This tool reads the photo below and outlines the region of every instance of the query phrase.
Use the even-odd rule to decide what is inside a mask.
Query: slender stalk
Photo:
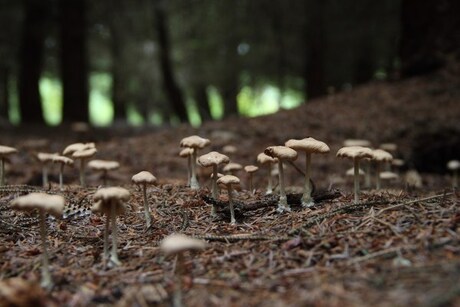
[[[273,192],[273,186],[271,172],[271,163],[267,163],[268,167],[267,166],[268,174],[268,182],[266,194],[272,194]]]
[[[152,219],[150,214],[149,205],[148,207],[147,190],[146,183],[143,183],[142,188],[143,192],[144,210],[145,217],[146,221],[147,228],[150,228],[152,224]]]
[[[104,235],[104,244],[103,251],[104,263],[107,263],[108,257],[109,259],[108,244],[108,238],[109,228],[111,216],[111,212],[109,212],[106,216],[106,221]]]
[[[176,264],[176,268],[174,276],[175,282],[173,298],[173,307],[181,307],[183,306],[182,301],[182,275],[185,270],[184,269],[184,263],[183,254],[184,253],[180,252],[177,255]]]
[[[359,159],[354,159],[354,202],[355,204],[359,203]]]
[[[191,176],[192,160],[192,156],[190,155],[188,155],[187,160],[188,165],[187,172],[187,186],[189,186],[190,188],[191,182]]]
[[[4,171],[5,173],[4,166],[4,158],[0,158],[0,186],[6,185],[5,184],[5,178]]]
[[[370,188],[371,186],[371,161],[370,159],[366,161],[366,165],[365,180],[365,186],[366,188]]]
[[[86,187],[85,176],[84,170],[85,168],[85,162],[86,162],[84,158],[81,158],[80,161],[80,184],[82,187]]]
[[[193,148],[192,157],[191,177],[190,188],[193,189],[199,189],[199,185],[198,181],[196,177],[196,165],[197,149],[195,148]]]
[[[232,194],[232,185],[230,184],[228,184],[227,187],[229,202],[231,217],[231,224],[236,224],[236,221],[234,213],[234,208]]]
[[[60,163],[59,176],[59,187],[62,192],[63,189],[63,177],[64,165],[65,165],[64,163]]]
[[[217,165],[213,165],[212,185],[212,195],[213,199],[217,200],[218,199],[217,180]],[[212,204],[211,212],[211,216],[216,216],[216,208],[214,204]]]
[[[43,210],[39,210],[40,220],[40,231],[42,243],[42,258],[41,275],[42,273],[41,280],[41,286],[45,288],[51,288],[53,283],[49,269],[49,261],[47,247],[47,234],[45,222],[45,213]]]
[[[117,204],[113,201],[112,200],[111,209],[111,213],[112,233],[112,247],[111,251],[110,260],[114,265],[120,265],[121,263],[118,257],[117,250],[117,235],[116,214],[116,206]]]
[[[253,194],[254,194],[253,183],[253,179],[252,181],[253,174],[251,173],[249,173],[248,184],[250,193]]]
[[[45,186],[45,189],[48,185],[48,168],[46,164],[43,164],[42,171],[42,182],[44,188]]]
[[[291,211],[289,206],[287,202],[287,198],[286,196],[285,189],[284,176],[283,163],[281,159],[278,159],[279,173],[280,193],[279,201],[277,211],[280,212],[287,211]]]
[[[381,162],[379,161],[377,161],[376,170],[376,188],[377,190],[381,189],[381,180],[380,176],[381,170]]]
[[[303,208],[304,207],[312,207],[314,204],[313,200],[311,196],[311,187],[310,183],[311,173],[311,153],[306,153],[305,176],[304,188],[304,192],[301,199]]]

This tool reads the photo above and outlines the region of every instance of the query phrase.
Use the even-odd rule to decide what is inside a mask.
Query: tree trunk
[[[204,122],[212,120],[211,111],[210,113],[209,99],[208,97],[206,85],[202,84],[198,84],[200,85],[195,86],[194,93],[196,103],[200,117],[202,122]]]
[[[237,116],[239,115],[237,102],[238,88],[237,81],[233,80],[225,84],[220,90],[221,94],[224,104],[224,113],[222,117],[227,118],[231,116]],[[235,78],[236,79],[236,75]]]
[[[61,62],[61,73],[63,88],[63,122],[70,122],[77,121],[88,122],[89,118],[88,93],[88,75],[86,45],[86,5],[85,0],[60,0],[60,14]]]
[[[20,51],[20,64],[18,86],[20,108],[21,118],[21,122],[26,124],[31,123],[44,123],[39,88],[39,82],[43,64],[44,43],[45,33],[45,24],[44,22],[48,9],[43,1],[37,0],[25,0],[25,17],[22,36],[22,43]]]
[[[9,76],[9,69],[5,67],[1,67],[0,70],[0,123],[5,121],[5,123],[9,121],[9,88],[8,84]]]
[[[170,103],[175,114],[181,122],[188,122],[188,117],[184,99],[181,91],[174,76],[172,65],[170,40],[168,30],[167,31],[168,23],[167,16],[164,8],[165,2],[161,0],[156,0],[153,7],[154,11],[155,29],[157,33],[157,38],[159,46],[160,64],[164,87],[166,92],[166,96]]]

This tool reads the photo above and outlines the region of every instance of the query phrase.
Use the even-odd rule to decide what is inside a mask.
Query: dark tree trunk
[[[223,113],[224,118],[227,118],[231,116],[239,116],[237,101],[238,89],[238,85],[236,80],[235,80],[229,82],[223,87],[220,90],[224,104],[224,115]],[[236,75],[235,78],[236,79]]]
[[[459,54],[460,46],[460,1],[454,0],[428,0],[424,1],[410,0],[403,0],[401,10],[401,30],[400,57],[402,65],[401,72],[403,76],[409,76],[427,73],[437,69],[443,65],[443,54],[451,53],[455,53]]]
[[[195,86],[194,93],[195,99],[200,117],[202,121],[203,122],[212,120],[211,112],[210,111],[209,100],[206,86],[202,84],[198,84],[200,85]]]
[[[45,17],[48,11],[47,4],[40,0],[25,0],[25,18],[23,27],[22,42],[20,50],[20,64],[18,85],[20,108],[21,118],[21,122],[25,124],[32,123],[44,123],[39,88],[39,82],[43,64],[44,43],[45,33]]]
[[[88,122],[89,118],[88,93],[88,75],[86,45],[86,5],[85,0],[59,0],[60,15],[61,63],[61,74],[63,86],[63,122],[68,122],[79,121]]]
[[[184,99],[181,91],[174,76],[172,65],[170,40],[168,30],[167,31],[168,23],[167,16],[164,9],[165,2],[161,0],[156,0],[154,4],[154,9],[155,29],[157,33],[157,38],[159,46],[160,64],[164,87],[166,92],[166,96],[171,104],[175,114],[181,122],[188,122],[188,117]]]
[[[353,75],[354,83],[359,84],[365,83],[372,79],[374,71],[373,59],[372,58],[373,54],[372,49],[369,45],[370,42],[367,40],[360,40],[356,42],[355,53],[357,57],[354,62],[354,73]]]
[[[9,76],[9,72],[8,68],[4,67],[1,67],[0,70],[0,121],[4,122],[8,122],[9,118],[9,88],[8,84]]]
[[[325,63],[324,56],[326,47],[325,40],[325,33],[324,8],[325,4],[321,1],[317,1],[313,0],[308,2],[307,10],[308,9],[307,15],[308,19],[306,33],[306,62],[305,73],[306,91],[305,96],[309,99],[325,95],[327,91],[325,80]]]

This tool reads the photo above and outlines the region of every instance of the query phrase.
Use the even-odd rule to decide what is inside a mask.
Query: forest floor
[[[115,129],[96,129],[87,135],[78,135],[63,129],[3,128],[0,144],[17,147],[20,152],[10,158],[6,172],[9,186],[0,189],[0,306],[107,306],[112,305],[127,306],[169,305],[173,294],[175,258],[163,254],[158,245],[167,234],[179,233],[206,240],[206,250],[185,254],[187,271],[183,279],[183,301],[186,306],[294,306],[317,305],[347,306],[362,305],[396,306],[400,305],[439,306],[460,304],[459,195],[452,192],[450,175],[444,170],[447,158],[459,158],[460,74],[459,65],[453,65],[432,75],[395,82],[376,82],[314,101],[293,110],[285,110],[273,115],[255,118],[237,118],[207,123],[196,129],[185,125],[171,128]],[[109,174],[109,184],[127,188],[131,193],[128,212],[118,219],[119,253],[122,266],[106,269],[101,258],[105,217],[88,213],[93,194],[101,182],[100,175],[87,171],[88,188],[79,188],[77,169],[65,170],[67,213],[80,211],[64,219],[47,219],[51,270],[55,285],[49,292],[39,288],[41,242],[36,217],[11,210],[10,200],[29,191],[43,190],[60,193],[56,186],[56,169],[50,169],[51,187],[40,188],[41,168],[34,158],[36,151],[61,152],[66,145],[81,140],[96,142],[98,152],[95,158],[120,161],[120,169]],[[241,171],[241,189],[236,193],[237,225],[230,224],[225,189],[217,201],[218,217],[210,217],[209,170],[199,168],[200,190],[186,188],[186,161],[178,157],[180,139],[195,134],[211,139],[211,145],[202,151],[220,150],[229,143],[239,149],[228,157],[243,165],[256,164],[255,157],[269,145],[281,145],[289,139],[311,136],[327,143],[332,150],[328,155],[312,156],[312,177],[316,187],[317,205],[310,209],[301,208],[297,197],[304,177],[287,164],[286,174],[292,213],[276,213],[276,196],[265,196],[266,179],[262,168],[254,177],[255,194],[247,190],[247,175]],[[384,184],[384,189],[363,188],[359,205],[353,205],[352,182],[343,173],[352,166],[351,161],[336,159],[335,154],[346,138],[369,139],[375,147],[384,142],[394,142],[399,146],[395,156],[406,160],[406,166],[399,170],[400,179]],[[144,227],[141,191],[130,182],[131,175],[146,169],[158,177],[158,185],[148,188],[148,199],[155,222],[149,230]],[[422,187],[408,187],[403,172],[417,167],[422,179]],[[301,154],[295,163],[301,169],[305,160]]]

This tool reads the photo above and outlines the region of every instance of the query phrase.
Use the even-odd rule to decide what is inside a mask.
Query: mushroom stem
[[[191,176],[192,160],[192,156],[190,155],[188,155],[187,160],[188,165],[187,172],[187,186],[191,187]]]
[[[254,194],[253,188],[252,177],[253,176],[252,173],[249,173],[248,184],[249,190],[251,194]]]
[[[43,164],[42,171],[42,181],[43,187],[47,187],[48,185],[48,170],[47,165]]]
[[[381,169],[381,162],[379,161],[377,161],[376,170],[376,188],[377,190],[381,189],[381,181],[380,177]]]
[[[173,298],[173,307],[182,307],[182,275],[184,271],[184,264],[183,253],[179,252],[177,255],[176,263],[176,267],[174,276],[175,278],[175,282]]]
[[[43,210],[39,210],[40,220],[40,231],[42,243],[42,261],[41,272],[42,276],[41,277],[41,281],[40,285],[44,288],[51,288],[52,286],[52,282],[51,275],[49,269],[49,264],[47,246],[47,234],[45,222],[45,213]]]
[[[117,237],[116,212],[115,213],[116,207],[112,202],[111,207],[111,214],[112,234],[112,247],[110,257],[110,262],[114,264],[116,266],[121,264],[117,254]]]
[[[359,203],[359,159],[355,159],[357,158],[353,159],[354,163],[354,202],[355,204]]]
[[[364,184],[366,188],[370,188],[371,186],[371,160],[367,160],[366,162],[366,166],[365,177],[365,182]]]
[[[230,184],[227,185],[227,190],[228,194],[229,202],[231,217],[231,224],[236,224],[236,221],[234,212],[234,208],[232,194],[232,185]]]
[[[106,217],[106,221],[104,235],[104,242],[103,253],[104,263],[106,263],[109,257],[108,246],[108,237],[110,221],[111,217],[111,213],[109,213]]]
[[[1,186],[5,185],[4,172],[4,163],[5,163],[3,158],[0,158],[0,186]]]
[[[304,192],[301,199],[303,208],[304,207],[311,207],[315,204],[311,196],[312,189],[311,188],[310,182],[311,172],[311,154],[307,152],[306,153],[306,158],[305,173]]]
[[[196,165],[197,149],[193,147],[192,158],[191,176],[190,187],[192,189],[199,189],[199,185],[198,181],[196,177]]]
[[[284,175],[283,164],[282,159],[278,159],[279,174],[280,194],[278,206],[277,211],[281,213],[281,212],[286,211],[291,211],[291,210],[287,202],[287,199],[285,191]]]
[[[268,181],[266,195],[274,193],[273,192],[273,186],[271,172],[271,165],[269,162],[267,167],[268,173]]]
[[[147,194],[147,190],[146,183],[143,183],[142,186],[143,192],[144,210],[145,217],[146,221],[147,228],[150,228],[152,224],[152,220],[149,209],[148,204]]]
[[[218,198],[217,179],[217,165],[213,165],[212,186],[212,195],[213,199],[217,200]],[[212,205],[211,212],[211,216],[216,216],[216,207],[213,203]]]
[[[80,161],[80,171],[80,184],[82,187],[86,187],[85,176],[85,175],[84,171],[86,162],[84,158],[81,158]]]
[[[63,175],[64,165],[65,165],[64,163],[60,163],[59,174],[59,187],[62,192],[63,189]]]

